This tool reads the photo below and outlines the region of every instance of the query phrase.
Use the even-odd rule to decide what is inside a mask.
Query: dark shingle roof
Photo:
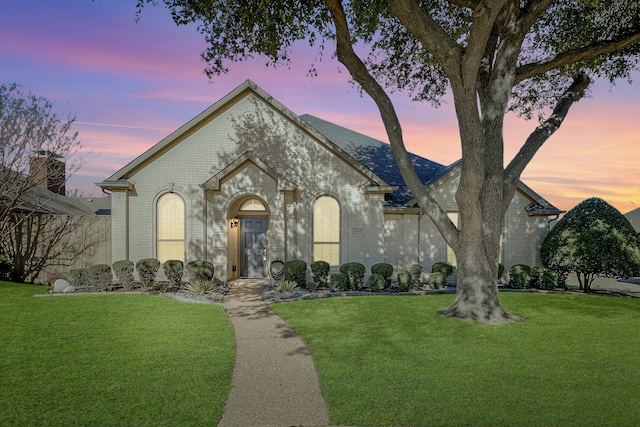
[[[402,178],[389,144],[307,114],[300,116],[300,118],[348,153],[360,163],[385,181],[390,185],[399,187],[397,191],[390,195],[387,200],[390,206],[402,206],[410,200],[412,196]],[[420,156],[409,153],[417,173],[424,184],[428,185],[440,178],[447,170],[446,166],[429,160]]]

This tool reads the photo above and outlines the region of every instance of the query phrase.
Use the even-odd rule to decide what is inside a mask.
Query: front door
[[[265,277],[266,246],[267,242],[266,234],[267,224],[267,218],[241,218],[241,276],[246,277]]]

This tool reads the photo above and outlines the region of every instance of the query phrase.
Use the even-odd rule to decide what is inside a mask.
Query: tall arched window
[[[313,257],[314,261],[327,261],[331,266],[336,266],[340,264],[340,208],[337,200],[329,196],[322,196],[315,201],[313,209]]]
[[[157,259],[162,262],[172,259],[185,261],[185,207],[183,199],[177,194],[173,193],[168,193],[161,196],[157,203]]]

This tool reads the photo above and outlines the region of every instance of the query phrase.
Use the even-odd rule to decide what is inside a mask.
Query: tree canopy
[[[573,272],[577,274],[581,289],[590,290],[591,284],[596,276],[611,277],[630,277],[640,275],[640,238],[628,220],[616,209],[600,198],[591,198],[582,202],[566,214],[547,235],[541,247],[542,264],[562,274]]]
[[[496,278],[503,218],[515,193],[522,172],[540,148],[562,124],[573,104],[581,99],[594,79],[629,79],[640,58],[640,1],[606,0],[388,0],[300,0],[284,1],[262,0],[161,0],[178,25],[195,24],[208,44],[202,55],[209,65],[207,71],[210,76],[227,72],[230,63],[261,56],[272,66],[285,65],[292,60],[296,43],[305,41],[343,64],[357,85],[376,103],[402,177],[424,213],[429,216],[456,255],[458,262],[457,297],[453,305],[441,314],[493,323],[516,319],[501,307],[498,299]],[[407,92],[414,99],[438,106],[446,92],[452,96],[457,117],[462,153],[459,184],[456,195],[461,227],[457,227],[419,179],[404,145],[402,127],[389,94],[396,90]],[[537,113],[540,121],[513,159],[504,159],[503,129],[505,116],[510,110],[529,118]],[[149,3],[160,3],[160,0],[138,0],[139,10]]]

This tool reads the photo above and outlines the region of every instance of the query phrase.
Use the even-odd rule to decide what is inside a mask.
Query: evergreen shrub
[[[330,275],[330,282],[331,288],[335,289],[339,291],[343,291],[347,290],[348,285],[349,281],[347,275],[343,273],[336,273]]]
[[[119,283],[123,287],[125,291],[129,291],[133,288],[134,278],[134,263],[129,260],[119,260],[112,264],[113,271],[114,271]]]
[[[316,261],[311,264],[311,272],[315,290],[320,287],[324,287],[327,285],[330,269],[330,264],[325,261]]]
[[[190,281],[198,280],[207,282],[213,281],[215,269],[212,263],[208,261],[202,260],[193,260],[195,261],[190,261],[186,264],[185,268],[188,272]]]
[[[405,266],[404,269],[407,272],[411,275],[411,286],[419,286],[420,284],[420,277],[423,269],[421,265],[417,263],[410,263]]]
[[[70,281],[71,285],[76,287],[89,285],[89,274],[87,268],[79,268],[77,269],[71,269],[69,272]]]
[[[162,265],[163,270],[166,277],[169,283],[169,288],[179,288],[181,285],[182,278],[184,270],[184,263],[180,260],[166,260]]]
[[[446,283],[446,278],[445,274],[439,271],[435,271],[437,272],[432,272],[430,276],[430,283],[434,289],[441,289],[445,287]]]
[[[369,288],[372,292],[378,292],[384,289],[386,285],[387,282],[384,276],[381,275],[376,273],[372,273],[368,278],[368,282]]]
[[[348,279],[348,285],[349,289],[353,290],[357,290],[363,285],[364,281],[364,277],[366,270],[364,265],[358,262],[350,262],[344,264],[340,266],[340,272],[346,275]]]
[[[378,263],[371,266],[371,273],[381,275],[385,280],[385,287],[389,286],[391,281],[391,277],[394,269],[392,265],[388,263]]]
[[[90,285],[92,286],[94,290],[101,291],[105,290],[111,285],[112,281],[112,272],[111,267],[107,264],[97,264],[89,267],[88,270],[88,277]]]
[[[517,264],[512,266],[510,270],[510,282],[514,288],[519,289],[523,289],[527,287],[529,283],[531,276],[531,267],[527,265],[523,264]]]
[[[398,273],[398,289],[400,292],[407,291],[413,286],[413,281],[412,276],[409,272],[405,271]]]
[[[156,259],[152,258],[145,258],[138,261],[135,266],[141,283],[146,287],[154,284],[157,272],[160,266],[160,262]]]
[[[298,284],[299,288],[306,288],[307,270],[307,262],[300,260],[291,260],[284,263],[284,279],[289,281],[293,281]]]

